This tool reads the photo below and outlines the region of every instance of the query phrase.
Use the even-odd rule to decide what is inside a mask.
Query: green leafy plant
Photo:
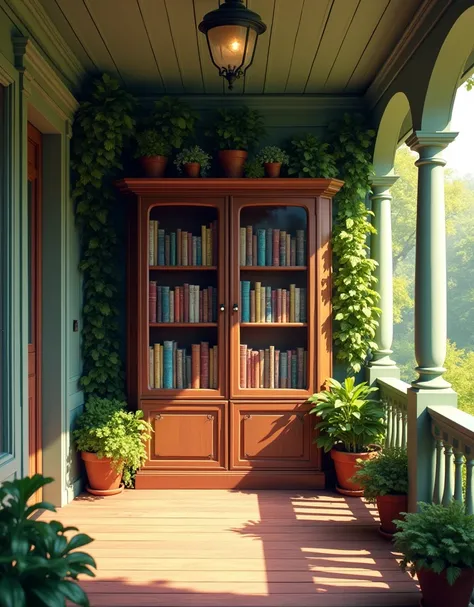
[[[263,178],[265,175],[263,164],[257,159],[254,159],[247,161],[244,167],[244,171],[245,177],[250,178]]]
[[[166,96],[156,101],[150,119],[150,124],[165,141],[173,148],[180,149],[186,141],[194,135],[195,127],[198,117],[197,113],[186,103],[174,98]]]
[[[64,607],[66,600],[83,607],[89,607],[88,597],[76,582],[79,574],[94,577],[92,569],[97,566],[91,556],[76,550],[94,541],[87,535],[81,533],[71,536],[71,531],[77,531],[76,527],[65,527],[58,521],[44,522],[30,519],[32,515],[39,510],[47,510],[55,512],[55,508],[46,501],[28,506],[28,502],[37,491],[54,480],[37,474],[33,476],[6,482],[0,488],[0,607]]]
[[[276,146],[265,146],[259,153],[257,157],[260,163],[280,163],[284,165],[288,164],[289,160],[289,156],[285,151],[280,148]]]
[[[211,155],[207,153],[199,146],[196,145],[190,148],[183,149],[177,156],[174,163],[181,174],[182,170],[182,166],[189,163],[199,163],[201,168],[201,175],[205,176],[210,167]]]
[[[97,454],[99,458],[105,457],[111,459],[112,465],[117,472],[122,472],[125,486],[132,486],[133,474],[147,461],[146,442],[151,438],[152,426],[143,419],[143,411],[139,410],[132,412],[125,409],[126,403],[115,400],[92,398],[86,403],[84,411],[77,419],[73,435],[78,451],[84,451]]]
[[[333,156],[328,143],[320,142],[314,135],[308,134],[306,137],[291,141],[291,151],[290,149],[288,175],[302,178],[334,178],[337,174],[337,170]]]
[[[346,115],[342,122],[333,127],[332,136],[332,144],[338,173],[344,181],[344,186],[336,196],[337,213],[334,221],[332,242],[334,257],[333,290],[332,304],[335,323],[333,335],[337,359],[346,364],[352,372],[359,372],[369,351],[378,348],[374,340],[380,314],[377,304],[379,297],[374,288],[376,281],[374,274],[376,262],[369,257],[368,236],[375,232],[369,220],[371,213],[366,206],[366,199],[370,189],[370,178],[372,174],[371,149],[375,132],[366,127],[362,117]]]
[[[453,584],[461,573],[461,568],[474,568],[474,515],[466,515],[464,506],[459,502],[454,501],[447,506],[419,503],[420,512],[404,514],[405,520],[396,521],[399,530],[394,536],[396,550],[402,552],[404,557],[400,564],[403,570],[408,570],[412,576],[420,569],[427,569],[439,574],[445,571],[449,585]]]
[[[72,173],[72,193],[75,204],[76,219],[81,239],[81,257],[80,268],[83,274],[83,316],[82,344],[83,374],[79,382],[87,397],[93,394],[106,397],[122,397],[124,392],[124,376],[120,353],[117,299],[119,280],[118,264],[120,260],[116,226],[111,212],[117,196],[112,183],[122,168],[121,156],[124,145],[135,129],[132,117],[133,98],[121,89],[117,81],[105,74],[99,79],[95,80],[90,94],[80,105],[75,117],[71,151]]]
[[[314,394],[307,400],[311,403],[316,403],[309,413],[313,413],[321,420],[315,425],[319,435],[316,439],[316,444],[327,452],[334,446],[342,446],[345,451],[355,453],[367,452],[371,444],[380,444],[385,429],[384,416],[384,410],[379,401],[369,398],[370,394],[377,391],[377,388],[369,387],[366,382],[355,385],[355,377],[350,377],[342,384],[334,379],[328,379],[327,384],[329,389]]]
[[[226,150],[248,150],[257,145],[259,140],[265,133],[263,118],[261,114],[256,110],[252,110],[245,106],[233,109],[219,109],[213,121],[213,127],[206,132],[206,135],[214,138],[219,148]]]
[[[168,156],[171,152],[171,147],[161,135],[155,129],[148,129],[136,134],[136,140],[137,146],[135,154],[136,158],[144,157],[163,156]]]
[[[376,503],[377,496],[392,495],[406,495],[408,492],[408,458],[406,449],[396,448],[389,448],[381,451],[376,457],[366,460],[358,460],[358,469],[352,480],[362,486],[364,490],[364,497],[371,503]]]

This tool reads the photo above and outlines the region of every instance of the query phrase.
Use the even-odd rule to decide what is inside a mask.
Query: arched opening
[[[374,171],[376,176],[383,176],[393,174],[395,154],[401,137],[406,133],[404,127],[408,122],[411,127],[411,115],[409,102],[407,96],[402,92],[397,92],[391,99],[387,105],[379,125],[374,152]]]

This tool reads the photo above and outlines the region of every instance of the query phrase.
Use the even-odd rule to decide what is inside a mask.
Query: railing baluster
[[[400,430],[400,415],[397,401],[395,401],[395,447],[399,448],[400,444],[401,435]]]
[[[454,458],[455,466],[455,479],[454,500],[462,502],[463,500],[462,475],[462,471],[464,463],[464,455],[460,452],[455,452],[455,460]]]
[[[389,401],[386,399],[382,402],[384,402],[385,408],[385,419],[386,425],[385,444],[385,448],[389,447],[389,443],[390,421],[390,405]]]
[[[405,409],[402,409],[402,448],[406,448],[407,444],[407,413]]]
[[[474,460],[473,456],[466,459],[466,512],[469,514],[474,514],[474,481],[473,476]]]
[[[444,490],[443,494],[442,503],[445,506],[449,505],[453,499],[452,474],[452,460],[453,450],[451,445],[445,443],[445,475]]]
[[[442,472],[443,462],[442,454],[443,444],[441,440],[436,440],[436,457],[435,478],[433,496],[433,502],[440,505],[442,497],[442,492],[441,481],[443,474]]]
[[[390,447],[394,448],[395,444],[395,430],[396,414],[396,410],[394,401],[392,401],[391,408],[391,422],[390,443]]]

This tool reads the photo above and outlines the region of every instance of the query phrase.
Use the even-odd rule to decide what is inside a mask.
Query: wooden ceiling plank
[[[269,48],[273,27],[273,17],[275,4],[275,0],[248,0],[247,4],[249,9],[258,13],[267,26],[266,32],[258,37],[256,51],[253,63],[247,71],[244,86],[246,94],[260,94],[264,92],[265,77],[267,66]]]
[[[374,34],[366,47],[345,88],[345,93],[357,93],[364,92],[372,81],[380,67],[386,60],[419,7],[421,0],[391,0]]]
[[[138,0],[139,5],[148,34],[153,53],[157,62],[166,93],[173,94],[178,94],[183,93],[184,89],[181,77],[180,69],[174,48],[173,40],[165,4],[165,0]]]
[[[206,93],[222,94],[224,86],[223,78],[219,74],[217,69],[211,60],[206,37],[204,34],[197,30],[197,38],[202,75],[203,79],[204,91]],[[198,26],[205,14],[219,7],[219,0],[194,0],[195,24]]]
[[[79,39],[87,54],[96,66],[98,70],[120,77],[115,64],[86,6],[82,0],[57,0],[61,11],[73,30],[75,36]],[[56,25],[57,23],[52,15],[50,15]],[[66,39],[69,44],[69,38]]]
[[[141,88],[151,95],[163,92],[163,85],[160,73],[153,54],[147,32],[138,4],[136,0],[114,0],[113,4],[106,1],[84,0],[126,84],[132,86],[135,90]]]
[[[322,92],[328,76],[343,42],[351,23],[360,0],[335,0],[332,7],[326,27],[305,88],[305,92],[311,94]]]
[[[197,25],[195,22],[193,0],[165,0],[165,2],[177,57],[180,68],[185,93],[203,93],[203,81],[199,57],[197,37]]]
[[[264,92],[269,94],[284,93],[290,69],[293,49],[299,28],[304,0],[293,0],[290,2],[276,2],[268,60]]]
[[[377,27],[379,22],[385,11],[390,0],[361,0],[330,73],[324,87],[324,93],[335,93],[344,90],[367,44]]]
[[[333,0],[328,0],[316,2],[312,0],[305,0],[302,13],[300,25],[294,47],[290,70],[286,86],[285,92],[294,94],[303,93],[306,85],[311,68],[323,34],[325,25],[329,15]]]

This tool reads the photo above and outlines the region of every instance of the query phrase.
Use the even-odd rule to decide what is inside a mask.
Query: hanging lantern
[[[227,79],[229,85],[229,89],[233,89],[233,82],[244,74],[253,62],[258,36],[266,31],[266,26],[258,14],[246,8],[242,0],[226,0],[219,8],[206,14],[199,26],[199,30],[206,35],[212,62],[218,69],[220,75]]]

